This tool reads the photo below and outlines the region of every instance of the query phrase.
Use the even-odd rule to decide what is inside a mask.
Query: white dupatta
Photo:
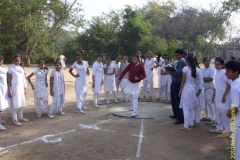
[[[61,107],[59,106],[62,105],[62,108],[65,107],[65,96],[64,81],[64,77],[63,79],[64,75],[63,72],[60,70],[58,73],[54,68],[53,73],[53,87],[54,95],[52,96],[56,96],[57,102],[57,108]],[[61,83],[61,85],[63,88],[62,87],[63,91],[63,102],[61,105],[60,102],[59,90],[58,85],[60,83]],[[60,82],[59,83],[59,74],[60,74],[62,78]]]

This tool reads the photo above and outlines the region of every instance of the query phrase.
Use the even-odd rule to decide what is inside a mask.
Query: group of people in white
[[[99,94],[104,84],[105,99],[106,104],[110,104],[109,96],[112,92],[115,104],[119,102],[119,88],[121,89],[123,101],[130,101],[133,107],[128,110],[133,111],[131,117],[137,116],[138,104],[139,98],[153,100],[153,71],[156,67],[158,76],[158,92],[156,98],[157,102],[160,98],[163,102],[172,104],[173,113],[170,117],[178,120],[174,124],[185,124],[181,129],[187,131],[196,126],[200,126],[200,121],[206,121],[208,125],[213,125],[217,128],[208,130],[213,133],[221,133],[225,127],[231,139],[232,130],[230,123],[231,104],[235,104],[236,124],[235,136],[236,144],[236,154],[239,160],[240,152],[240,146],[239,142],[240,138],[240,115],[238,112],[240,105],[240,79],[238,78],[240,71],[240,63],[237,61],[230,61],[224,64],[224,60],[220,57],[215,59],[215,68],[210,66],[210,60],[207,56],[203,60],[204,67],[200,69],[197,59],[192,55],[184,57],[183,49],[176,49],[175,54],[176,61],[174,65],[171,64],[167,55],[162,58],[160,52],[157,58],[153,58],[152,51],[147,51],[145,61],[141,57],[141,51],[132,56],[132,61],[128,63],[128,57],[124,56],[122,60],[119,54],[113,62],[110,57],[105,57],[105,64],[102,63],[103,58],[101,54],[97,56],[92,68],[92,87],[94,107],[99,108],[102,103],[99,100]],[[0,110],[2,111],[11,106],[13,122],[14,125],[21,126],[21,122],[25,122],[30,121],[23,116],[23,109],[26,105],[25,98],[27,83],[26,78],[34,91],[34,101],[37,117],[41,117],[45,113],[50,118],[54,118],[55,110],[60,115],[66,115],[63,111],[65,103],[65,88],[64,75],[62,71],[62,62],[57,60],[54,64],[56,68],[50,72],[50,94],[53,98],[52,103],[48,109],[48,84],[47,75],[49,71],[44,61],[41,60],[38,67],[31,74],[26,77],[25,72],[21,64],[21,59],[18,55],[13,58],[14,64],[8,68],[7,66],[3,65],[4,58],[0,55]],[[90,73],[88,62],[83,60],[82,54],[76,54],[76,60],[69,70],[69,73],[76,78],[75,83],[76,100],[77,112],[83,114],[87,108],[85,105],[88,87],[88,82]],[[6,122],[0,118],[0,130],[7,130],[2,124]],[[201,119],[201,111],[205,108],[205,117]],[[36,76],[35,82],[32,84],[31,77]],[[141,84],[143,88],[143,96],[141,96]],[[76,69],[76,73],[72,72]],[[143,86],[141,82],[143,79]]]

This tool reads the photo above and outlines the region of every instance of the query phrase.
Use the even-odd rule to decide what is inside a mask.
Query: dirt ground
[[[27,106],[24,110],[24,116],[30,120],[19,127],[12,124],[10,111],[0,112],[1,119],[7,120],[5,126],[8,130],[0,132],[0,160],[92,160],[133,160],[137,159],[146,160],[225,160],[230,159],[226,149],[230,145],[230,141],[227,136],[226,131],[222,134],[214,134],[207,131],[212,127],[206,125],[202,122],[201,127],[194,128],[190,131],[182,131],[178,129],[183,125],[174,125],[174,120],[167,118],[171,112],[171,106],[168,107],[168,115],[154,119],[142,119],[122,118],[113,116],[109,111],[110,106],[102,105],[99,109],[93,107],[91,87],[91,77],[87,101],[88,111],[87,109],[84,115],[76,112],[74,85],[74,78],[67,72],[69,71],[64,69],[66,86],[66,107],[64,108],[65,116],[56,115],[54,119],[49,119],[46,114],[41,118],[37,119],[33,103],[33,92],[29,85],[26,97]],[[25,68],[27,75],[31,73],[35,67]],[[157,86],[157,77],[155,73],[155,87]],[[103,100],[103,91],[100,96],[100,100]],[[49,96],[49,105],[53,99]],[[49,67],[50,71],[54,67]],[[157,90],[155,88],[154,92],[156,94]],[[151,109],[150,103],[148,108]]]

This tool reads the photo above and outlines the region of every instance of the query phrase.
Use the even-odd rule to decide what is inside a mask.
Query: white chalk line
[[[138,135],[139,139],[138,144],[136,156],[138,158],[140,158],[140,155],[142,142],[143,136],[144,138],[143,134],[144,124],[143,126],[144,122],[144,121],[142,118],[141,122],[140,133],[140,135]]]
[[[39,141],[43,141],[45,143],[57,143],[62,141],[62,138],[57,138],[54,140],[48,140],[48,138],[53,138],[53,137],[61,135],[66,134],[77,131],[79,129],[75,129],[71,130],[64,132],[53,135],[45,135],[41,137],[33,139],[34,140],[31,140],[19,143],[12,145],[2,148],[0,148],[0,151],[4,151],[0,153],[0,155],[2,155],[8,152],[8,149],[18,146],[26,144],[28,144],[41,140]],[[108,131],[106,130],[102,130],[98,127],[96,126],[99,124],[104,123],[110,120],[106,120],[106,121],[99,122],[99,123],[87,126],[88,125],[84,125],[81,126],[81,124],[80,125],[82,128],[82,129],[86,129],[86,128],[98,130],[103,131]],[[7,150],[5,151],[2,150]]]

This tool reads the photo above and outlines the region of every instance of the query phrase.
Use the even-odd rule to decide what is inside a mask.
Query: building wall
[[[234,50],[234,46],[221,46],[223,45],[217,47],[217,51],[215,52],[215,56],[217,57],[221,57],[226,61],[228,61],[232,56],[235,57],[236,60],[239,60],[240,56],[240,48],[239,46],[235,47],[235,48]]]

